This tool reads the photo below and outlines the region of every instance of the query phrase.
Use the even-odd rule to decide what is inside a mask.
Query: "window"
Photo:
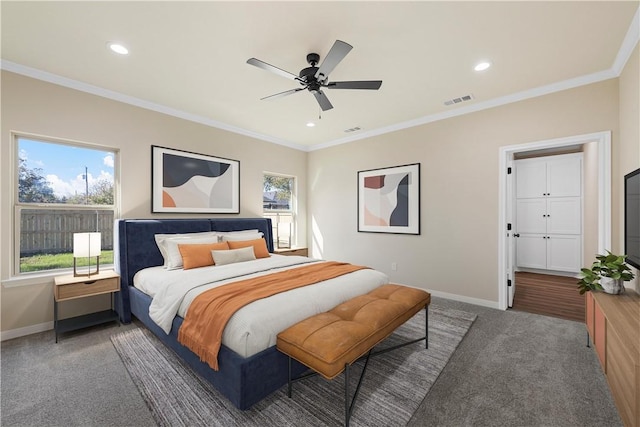
[[[295,194],[295,177],[265,173],[263,187],[263,216],[272,220],[274,243],[275,249],[290,248],[295,241],[295,210],[294,206]]]
[[[15,272],[19,274],[32,272],[71,268],[73,264],[73,232],[100,231],[102,236],[100,264],[113,264],[113,229],[116,201],[115,178],[117,174],[116,150],[18,135],[15,139],[16,149],[16,173],[14,201],[15,211],[14,227],[16,231]],[[78,266],[86,265],[89,260],[77,259]]]

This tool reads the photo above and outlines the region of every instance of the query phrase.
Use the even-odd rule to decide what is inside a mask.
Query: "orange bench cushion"
[[[343,371],[346,364],[351,364],[392,333],[397,328],[430,303],[430,294],[423,290],[388,283],[368,293],[351,299],[326,312],[307,318],[277,335],[277,349],[304,364],[328,379],[332,379]]]

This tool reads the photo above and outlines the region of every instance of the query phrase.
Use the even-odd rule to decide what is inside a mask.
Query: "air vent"
[[[344,130],[345,133],[349,133],[361,130],[361,128],[359,127],[355,127],[348,129]]]
[[[447,106],[457,104],[468,101],[474,99],[472,94],[468,94],[470,95],[466,95],[448,100],[443,103]]]

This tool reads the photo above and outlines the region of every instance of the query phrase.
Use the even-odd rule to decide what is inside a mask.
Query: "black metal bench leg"
[[[289,355],[288,362],[288,397],[291,398],[292,396],[292,359]]]
[[[345,366],[345,377],[344,375],[345,381],[345,426],[347,427],[349,426],[350,414],[349,390],[349,365],[348,362]]]
[[[428,349],[428,327],[429,321],[428,310],[428,306],[429,305],[425,306],[425,348]]]
[[[587,347],[590,347],[590,336],[588,331],[587,334]]]
[[[363,368],[355,391],[353,396],[350,401],[349,384],[349,364],[345,364],[345,426],[348,427],[351,415],[353,411],[357,398],[359,394],[363,379],[367,369],[370,358],[372,354],[372,349],[367,354]]]

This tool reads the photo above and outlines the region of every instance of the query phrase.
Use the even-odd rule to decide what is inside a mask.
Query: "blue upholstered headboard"
[[[120,315],[121,322],[127,323],[130,321],[129,286],[133,284],[133,276],[142,269],[163,264],[163,259],[155,241],[155,234],[166,233],[182,233],[212,231],[234,231],[254,229],[260,230],[264,235],[269,251],[273,252],[273,240],[271,218],[244,218],[200,219],[128,219],[116,220],[114,230],[114,266],[116,271],[121,277],[121,289],[116,298],[116,310]]]

